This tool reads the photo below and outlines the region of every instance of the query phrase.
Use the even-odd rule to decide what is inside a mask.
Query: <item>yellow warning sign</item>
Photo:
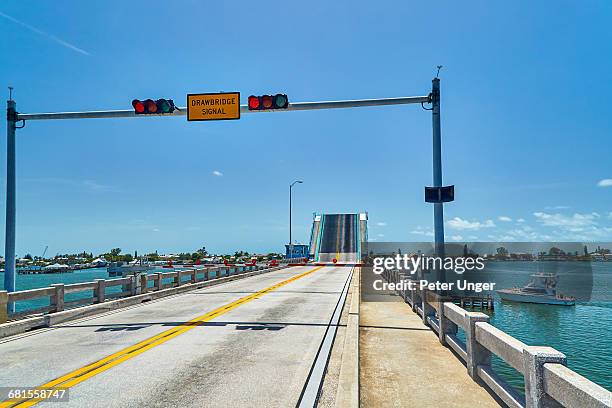
[[[240,92],[231,92],[228,93],[187,94],[187,121],[221,120],[240,119]]]

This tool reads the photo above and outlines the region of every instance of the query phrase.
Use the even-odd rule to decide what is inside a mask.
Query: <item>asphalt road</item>
[[[37,406],[62,407],[224,407],[228,406],[293,407],[298,401],[328,324],[350,272],[350,268],[309,266],[290,268],[223,284],[69,323],[0,341],[0,387],[37,387],[64,376],[69,387],[69,401],[64,403],[40,402]],[[195,318],[194,323],[184,324]]]

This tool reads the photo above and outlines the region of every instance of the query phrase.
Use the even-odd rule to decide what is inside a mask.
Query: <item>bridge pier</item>
[[[93,302],[95,303],[103,303],[105,300],[105,293],[106,281],[103,279],[97,279],[95,280],[96,286],[94,290],[94,297],[97,299]]]
[[[59,312],[64,310],[64,299],[65,291],[63,282],[58,284],[53,284],[50,286],[54,288],[54,293],[50,299],[50,303],[52,307],[55,312]]]
[[[438,297],[436,304],[437,306],[439,330],[438,334],[439,340],[441,344],[447,346],[446,335],[456,335],[458,330],[458,326],[449,319],[446,316],[444,312],[444,297]]]
[[[523,350],[524,363],[525,395],[526,408],[540,408],[549,407],[553,402],[546,394],[544,387],[544,363],[556,363],[566,365],[567,361],[566,356],[553,348],[544,346],[525,346]]]
[[[5,323],[7,322],[8,318],[8,291],[3,290],[1,291],[0,292],[0,324]]]
[[[476,338],[476,323],[481,322],[489,323],[489,316],[483,313],[477,312],[466,312],[465,317],[467,325],[467,330],[465,330],[466,339],[467,359],[466,363],[468,372],[471,378],[478,382],[479,378],[478,371],[478,365],[490,367],[491,361],[491,352],[479,343]]]
[[[148,278],[146,273],[144,273],[139,275],[140,283],[140,288],[141,294],[147,293],[148,291]]]

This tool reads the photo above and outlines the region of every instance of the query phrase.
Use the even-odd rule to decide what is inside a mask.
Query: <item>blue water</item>
[[[113,279],[116,277],[109,277],[106,268],[92,268],[65,273],[49,274],[31,274],[17,275],[16,286],[16,291],[47,287],[55,283],[61,283],[68,284],[84,282],[91,282],[97,279]],[[49,297],[45,297],[26,301],[16,302],[16,311],[19,312],[29,309],[47,306],[49,305]],[[93,297],[93,290],[71,293],[65,295],[66,302]],[[105,294],[111,296],[122,291],[122,286],[106,287]],[[173,269],[166,269],[160,268],[149,271],[149,273],[166,272],[171,272]],[[3,288],[4,282],[4,273],[0,271],[0,281]],[[162,283],[167,284],[172,282],[174,278],[165,278]],[[211,273],[211,277],[214,277],[214,273]],[[150,287],[153,282],[149,282]],[[183,277],[184,280],[189,277]]]
[[[612,309],[612,263],[595,262],[590,264],[590,273],[592,277],[592,287],[590,299],[577,302],[576,306],[560,306],[523,303],[503,302],[495,295],[495,310],[487,313],[491,316],[490,323],[529,345],[550,346],[567,355],[568,367],[607,389],[612,390]],[[487,264],[487,271],[500,288],[523,286],[529,279],[529,275],[537,270],[537,262],[495,262]],[[523,376],[499,359],[493,358],[493,366],[504,379],[519,389],[523,389]],[[561,267],[571,271],[574,265],[582,268],[585,263],[566,262]],[[585,277],[590,290],[590,279]],[[558,286],[563,287],[561,279]]]

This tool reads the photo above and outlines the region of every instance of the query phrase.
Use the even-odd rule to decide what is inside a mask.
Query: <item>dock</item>
[[[494,301],[491,295],[482,296],[470,295],[451,295],[451,301],[462,308],[474,309],[487,310],[494,310]]]

